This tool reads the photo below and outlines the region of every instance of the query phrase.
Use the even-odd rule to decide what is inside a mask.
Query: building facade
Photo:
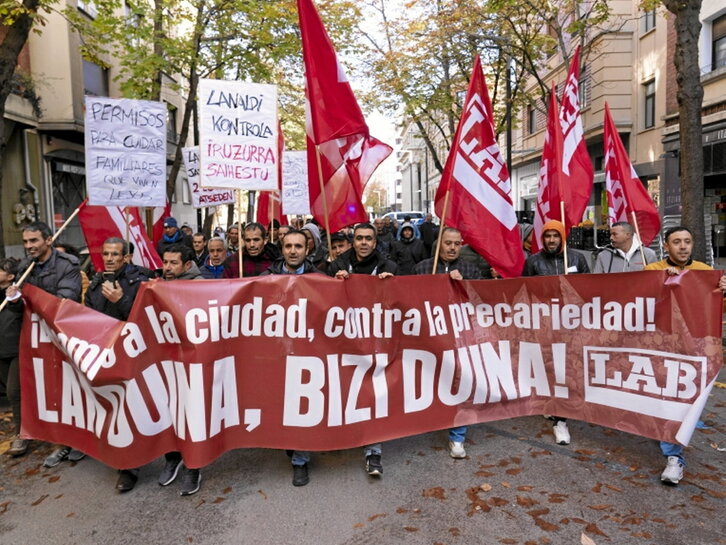
[[[80,50],[81,40],[57,9],[46,14],[47,21],[40,34],[32,31],[18,61],[18,92],[10,95],[6,105],[5,121],[7,144],[3,167],[3,192],[1,206],[6,256],[23,256],[21,228],[36,219],[56,228],[63,224],[86,197],[84,139],[84,99],[85,95],[121,97],[120,89],[114,80],[119,73],[117,61],[112,58],[105,59],[106,68],[83,59]],[[171,89],[172,77],[165,76],[161,100],[168,106],[167,163],[171,164],[178,140],[177,117],[184,104],[181,95]],[[86,246],[77,218],[69,225],[60,238],[65,242],[80,247]],[[79,10],[84,16],[93,17],[95,9],[92,3],[67,0],[67,4]],[[179,179],[175,199],[180,205],[191,202],[188,186]],[[179,209],[181,221],[197,221],[191,205]]]

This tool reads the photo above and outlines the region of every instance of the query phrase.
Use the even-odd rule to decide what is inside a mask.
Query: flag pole
[[[327,197],[325,191],[323,179],[319,147],[316,143],[315,148],[316,152],[317,168],[321,194],[323,201],[324,217],[325,221],[326,235],[328,246],[328,260],[332,262],[332,247],[328,208],[327,203]]]
[[[276,242],[275,241],[274,213],[273,198],[273,192],[270,192],[268,210],[268,216],[270,219],[270,229],[271,233],[270,238],[272,243]]]
[[[442,237],[445,226],[446,217],[448,209],[448,205],[450,190],[450,186],[445,193],[444,205],[442,213],[441,225],[440,226],[439,235],[437,238],[436,246],[433,263],[432,274],[436,274],[436,272],[441,246]]]
[[[639,246],[643,265],[644,268],[646,265],[646,260],[643,246],[643,242],[640,236],[639,227],[635,212],[633,209],[631,212],[633,223],[638,239]]]
[[[565,214],[565,210],[564,201],[560,201],[560,209],[562,222],[564,229],[564,239],[562,240],[562,244],[564,260],[564,266],[565,270],[564,274],[567,275],[569,266],[568,262],[567,249],[567,236]]]
[[[85,205],[86,201],[83,201],[67,219],[51,238],[51,245],[55,242],[61,233],[78,214],[83,206]],[[17,287],[20,287],[35,267],[36,261],[32,261],[18,281],[13,284]],[[2,311],[9,301],[6,297],[0,305],[0,311]]]
[[[242,257],[244,246],[244,232],[242,228],[242,224],[241,219],[242,215],[241,206],[241,190],[236,188],[236,204],[238,220],[238,258],[239,274],[239,278],[243,278],[243,255]]]
[[[129,207],[125,205],[124,210],[124,215],[126,231],[126,241],[130,243],[130,218]]]

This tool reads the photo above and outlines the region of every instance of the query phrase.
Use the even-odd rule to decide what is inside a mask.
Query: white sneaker
[[[567,424],[565,421],[558,421],[553,427],[554,434],[556,443],[562,445],[566,445],[570,444],[571,439]]]
[[[459,442],[449,441],[449,453],[452,458],[458,459],[462,459],[466,457],[466,453],[463,442]]]
[[[661,475],[661,481],[665,483],[678,484],[683,477],[684,464],[681,461],[677,456],[668,456],[667,464]]]

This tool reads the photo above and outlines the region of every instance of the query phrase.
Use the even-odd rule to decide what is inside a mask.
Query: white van
[[[382,216],[384,218],[390,218],[394,221],[400,225],[404,220],[406,216],[410,217],[413,224],[418,225],[424,222],[425,216],[424,212],[418,211],[400,211],[396,212],[389,212]]]

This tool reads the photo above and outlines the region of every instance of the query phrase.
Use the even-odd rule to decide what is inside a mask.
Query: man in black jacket
[[[583,255],[569,248],[564,249],[564,242],[566,238],[564,225],[560,221],[550,220],[543,225],[540,245],[542,249],[537,253],[529,256],[525,262],[523,276],[544,276],[564,274],[585,273],[590,272],[586,259]],[[564,445],[569,444],[571,439],[566,419],[553,415],[553,431],[556,443]],[[568,260],[565,268],[565,250]]]
[[[22,305],[8,304],[0,313],[0,376],[0,382],[4,383],[7,397],[11,404],[13,426],[15,430],[15,437],[6,453],[14,457],[21,456],[27,452],[29,441],[20,437],[20,391],[19,368],[19,343],[23,314]],[[7,288],[11,286],[17,276],[19,261],[13,258],[2,258],[0,262],[0,293],[4,293]]]
[[[377,241],[375,228],[367,222],[356,226],[354,230],[353,241],[353,247],[339,256],[336,260],[331,263],[328,269],[328,275],[338,278],[347,278],[352,274],[358,274],[377,275],[380,279],[395,275],[398,271],[398,265],[376,250]]]
[[[71,254],[57,251],[52,245],[53,239],[50,227],[43,222],[34,222],[24,227],[22,232],[23,244],[28,258],[21,263],[18,272],[18,277],[22,276],[23,272],[34,263],[32,270],[26,279],[26,282],[60,298],[70,299],[77,302],[81,301],[81,279],[79,263],[77,258]],[[64,460],[77,461],[86,456],[82,452],[63,445],[57,445],[51,454],[44,461],[45,467],[54,467]],[[20,288],[13,284],[6,289],[6,297],[11,301],[10,305],[21,305],[20,294]]]
[[[381,279],[392,277],[397,273],[398,268],[395,262],[388,259],[382,254],[376,251],[377,233],[376,229],[368,222],[355,226],[353,237],[353,247],[339,256],[328,268],[328,275],[341,279],[347,279],[353,274],[362,274],[376,276]],[[364,447],[364,453],[366,461],[366,472],[372,476],[381,476],[383,471],[381,459],[382,452],[381,443]]]
[[[425,246],[422,240],[416,238],[413,226],[410,222],[404,222],[398,232],[397,240],[393,242],[390,253],[390,257],[398,266],[398,275],[409,275],[414,274],[414,269],[415,265],[423,260],[427,257]]]
[[[141,283],[151,278],[150,270],[126,263],[126,257],[128,253],[128,243],[120,238],[112,237],[105,240],[102,246],[102,257],[105,271],[97,273],[91,281],[85,297],[85,305],[108,316],[124,321],[128,319],[131,309]],[[138,479],[138,469],[119,470],[116,488],[119,492],[126,492],[133,489]]]
[[[164,220],[163,227],[164,234],[157,246],[157,252],[162,259],[165,251],[173,245],[183,244],[192,249],[192,240],[191,236],[185,235],[178,227],[177,219],[169,217]]]
[[[85,305],[106,315],[123,321],[127,320],[137,293],[141,283],[152,278],[147,269],[131,264],[127,264],[125,258],[128,252],[128,243],[120,238],[113,237],[106,240],[102,247],[102,254],[104,265],[104,271],[96,274],[90,284],[85,297]]]

